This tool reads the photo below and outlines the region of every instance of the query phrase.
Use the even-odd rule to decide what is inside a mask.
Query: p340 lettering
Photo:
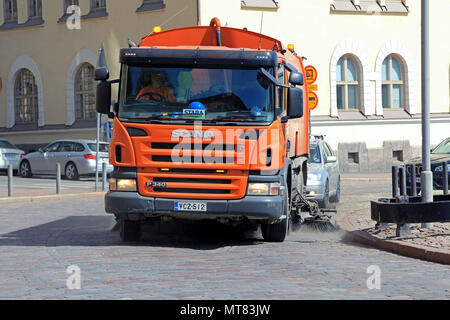
[[[164,182],[147,182],[147,187],[160,188],[164,188],[166,187],[166,183]]]

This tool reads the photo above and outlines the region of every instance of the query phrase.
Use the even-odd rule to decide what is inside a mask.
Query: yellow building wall
[[[151,33],[154,26],[159,24],[164,29],[169,29],[197,25],[197,0],[164,0],[165,9],[136,13],[143,0],[107,0],[107,7],[108,17],[81,20],[81,30],[69,30],[65,22],[58,23],[59,18],[63,15],[63,0],[42,0],[44,25],[10,30],[0,30],[0,77],[2,81],[2,89],[0,93],[0,128],[6,127],[7,121],[7,97],[6,93],[7,81],[11,66],[19,56],[24,55],[31,57],[38,66],[43,82],[45,125],[60,125],[66,123],[67,116],[66,95],[66,80],[69,67],[77,53],[86,48],[96,54],[102,42],[104,43],[111,79],[119,77],[120,68],[119,61],[119,53],[120,49],[128,46],[128,37],[138,43],[142,37]],[[40,135],[31,139],[29,135],[12,135],[10,140],[19,144],[34,140],[41,140],[48,143],[48,136]],[[27,0],[18,0],[19,23],[25,22],[28,16],[26,4]],[[82,15],[86,15],[90,10],[90,0],[80,0]],[[0,1],[0,23],[3,23],[3,1]],[[92,134],[91,138],[95,138],[95,129]]]

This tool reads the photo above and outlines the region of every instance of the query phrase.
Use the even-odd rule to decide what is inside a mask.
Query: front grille
[[[225,190],[205,189],[197,189],[177,188],[154,188],[155,193],[156,192],[167,193],[176,193],[197,194],[230,194],[231,190]]]
[[[190,178],[182,178],[162,177],[156,177],[152,179],[155,182],[164,182],[169,183],[167,182],[186,183],[200,183],[219,184],[231,184],[231,180],[219,179],[210,179]]]
[[[163,198],[188,199],[212,199],[223,200],[240,199],[245,196],[247,182],[248,178],[245,169],[240,163],[242,157],[245,153],[236,151],[235,143],[221,144],[208,144],[201,141],[196,145],[193,140],[187,141],[183,140],[182,143],[175,143],[169,138],[165,138],[152,131],[152,138],[135,140],[136,147],[141,153],[137,155],[138,163],[138,179],[139,191],[142,196]]]
[[[203,174],[226,174],[229,172],[226,170],[220,170],[220,172],[219,173],[217,169],[201,169],[181,168],[172,168],[164,170],[161,168],[159,168],[158,171],[161,172],[181,173]]]
[[[234,158],[230,157],[207,157],[197,156],[199,157],[191,156],[182,156],[178,157],[166,156],[161,156],[157,155],[159,156],[152,156],[152,161],[157,162],[166,162],[181,163],[185,163],[189,164],[190,163],[213,164],[233,164],[234,162]]]
[[[176,147],[179,151],[179,149],[188,150],[204,150],[208,147],[208,150],[216,150],[231,151],[235,151],[235,146],[233,145],[211,144],[198,144],[176,143],[152,143],[151,145],[152,149],[169,150],[175,149]],[[201,145],[201,149],[199,148]]]

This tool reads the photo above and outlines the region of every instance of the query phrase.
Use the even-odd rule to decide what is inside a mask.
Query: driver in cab
[[[149,100],[161,102],[162,101],[167,101],[174,102],[175,98],[172,92],[173,90],[169,85],[168,77],[164,72],[160,71],[152,71],[149,76],[148,72],[144,77],[145,79],[141,79],[142,83],[144,83],[144,87],[140,90],[135,100],[143,101],[144,100]]]

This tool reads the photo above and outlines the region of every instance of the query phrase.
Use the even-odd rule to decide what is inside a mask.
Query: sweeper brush
[[[303,226],[312,231],[325,232],[335,232],[339,229],[336,223],[337,210],[327,209],[320,209],[317,203],[308,200],[302,192],[297,192],[293,197],[291,214],[292,216],[292,228],[294,231],[299,229]]]

